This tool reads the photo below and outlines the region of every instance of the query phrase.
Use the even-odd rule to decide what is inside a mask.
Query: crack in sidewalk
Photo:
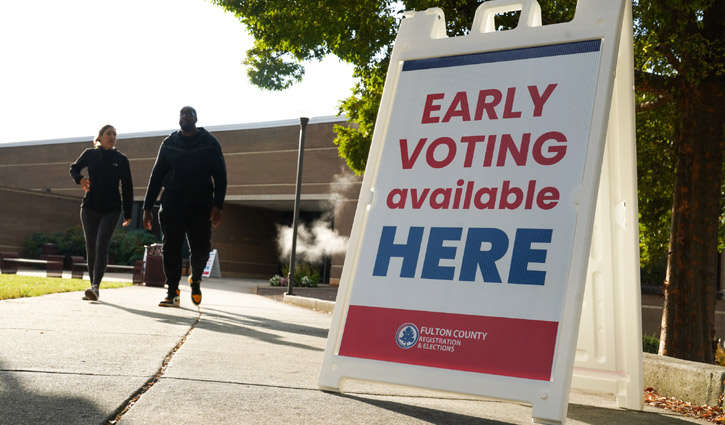
[[[103,423],[107,425],[114,425],[118,423],[131,407],[133,407],[143,394],[147,392],[164,375],[168,365],[177,351],[181,348],[200,321],[202,314],[201,310],[199,310],[199,314],[194,323],[183,337],[179,341],[176,345],[166,356],[162,362],[161,366],[153,377],[150,379],[119,406]]]
[[[0,369],[0,372],[22,373],[26,373],[48,375],[60,375],[81,376],[104,377],[126,377],[131,378],[140,377],[139,375],[117,374],[109,374],[93,372],[58,371],[38,370],[30,369]]]

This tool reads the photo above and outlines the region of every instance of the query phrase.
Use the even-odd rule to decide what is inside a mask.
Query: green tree
[[[448,36],[466,35],[469,31],[480,0],[408,0],[404,1],[378,0],[362,0],[354,2],[302,0],[291,4],[285,0],[210,0],[215,4],[234,14],[245,26],[255,40],[253,48],[248,51],[244,63],[248,68],[248,77],[253,84],[267,90],[282,90],[301,80],[305,74],[302,62],[321,59],[331,54],[354,66],[355,83],[350,97],[341,101],[340,110],[354,126],[336,126],[336,142],[340,154],[352,171],[359,175],[364,171],[397,28],[405,10],[423,10],[437,6],[445,11]],[[575,0],[555,0],[544,4],[543,19],[545,23],[569,21],[573,16]],[[503,26],[511,26],[512,20],[503,18]]]
[[[688,2],[642,0],[635,2],[635,70],[637,90],[649,96],[649,102],[641,108],[660,111],[658,118],[669,124],[673,153],[676,162],[667,271],[665,282],[665,304],[660,341],[660,354],[698,361],[713,363],[714,315],[716,292],[718,237],[722,210],[723,164],[723,146],[725,139],[725,26],[725,3],[721,0],[698,0]]]
[[[692,360],[712,362],[713,354],[710,344],[713,336],[718,235],[721,224],[723,149],[725,130],[723,126],[725,58],[725,3],[721,0],[697,0],[685,2],[670,0],[634,0],[635,75],[638,105],[638,157],[643,265],[653,267],[667,255],[666,301],[660,353]],[[351,96],[341,102],[340,109],[354,126],[336,128],[339,152],[353,171],[360,175],[364,170],[395,35],[403,10],[422,10],[439,6],[444,12],[449,37],[463,35],[468,32],[480,0],[405,0],[401,2],[364,0],[353,2],[299,0],[293,4],[280,0],[211,0],[216,4],[235,14],[256,39],[246,61],[252,83],[271,90],[283,89],[304,77],[302,62],[333,54],[354,66],[355,83]],[[544,25],[567,21],[574,15],[576,0],[540,1]],[[503,28],[515,25],[515,15],[497,21]]]
[[[672,102],[665,102],[657,108],[650,108],[643,105],[651,105],[651,101],[654,97],[645,93],[638,93],[637,102],[640,106],[636,116],[637,140],[637,165],[639,196],[639,219],[641,264],[643,269],[642,280],[643,284],[655,284],[661,286],[664,282],[668,251],[675,168],[675,155],[672,146],[674,117],[676,110]]]
[[[248,75],[252,83],[268,90],[282,90],[301,80],[304,74],[303,61],[319,60],[328,55],[332,54],[354,66],[354,76],[357,81],[352,90],[352,96],[342,102],[341,107],[347,114],[348,121],[357,124],[351,128],[337,126],[337,142],[341,156],[346,160],[349,167],[358,174],[363,173],[387,69],[387,65],[401,11],[396,8],[397,3],[389,0],[378,1],[364,0],[351,2],[335,1],[311,1],[307,0],[291,3],[285,0],[211,0],[216,4],[233,13],[246,27],[255,40],[253,48],[248,51],[244,64],[248,66]]]

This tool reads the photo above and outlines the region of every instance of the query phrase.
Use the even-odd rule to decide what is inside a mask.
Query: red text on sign
[[[552,131],[543,134],[536,139],[530,149],[531,141],[531,133],[523,133],[518,144],[510,134],[503,134],[499,141],[497,135],[483,135],[463,136],[458,143],[451,137],[440,137],[429,143],[427,138],[421,138],[410,152],[408,139],[399,139],[402,169],[412,169],[425,148],[425,162],[432,168],[438,169],[448,166],[459,156],[459,144],[463,146],[463,168],[472,168],[475,156],[483,156],[480,163],[484,167],[491,167],[495,156],[496,158],[495,166],[500,167],[505,166],[509,156],[517,166],[526,166],[530,155],[537,164],[546,166],[554,165],[563,159],[566,154],[566,136],[560,132]]]
[[[469,93],[464,91],[454,93],[452,100],[446,100],[446,93],[435,93],[427,95],[421,120],[422,124],[447,123],[455,118],[463,122],[470,121],[479,121],[484,119],[484,113],[489,120],[499,119],[497,108],[502,110],[501,118],[506,119],[520,118],[523,112],[514,110],[517,87],[511,87],[506,90],[505,100],[503,93],[497,89],[484,89],[473,95],[476,99],[469,103]],[[549,84],[542,93],[536,85],[528,86],[529,98],[533,105],[532,117],[540,117],[543,113],[544,105],[558,84]],[[446,113],[441,117],[440,113],[447,103]],[[475,105],[472,112],[470,105],[471,103]],[[503,99],[503,106],[500,105]]]
[[[548,186],[537,190],[536,180],[530,180],[525,188],[514,186],[509,180],[505,180],[500,188],[496,187],[476,187],[474,181],[464,182],[463,178],[456,182],[457,188],[395,188],[388,193],[386,204],[389,209],[404,209],[408,207],[419,209],[426,207],[433,209],[490,209],[513,210],[522,207],[527,210],[535,208],[543,210],[550,210],[558,204],[560,196],[558,189]]]

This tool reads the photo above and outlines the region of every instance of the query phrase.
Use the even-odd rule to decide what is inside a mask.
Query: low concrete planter
[[[306,297],[290,295],[284,294],[283,302],[290,304],[296,305],[302,307],[313,310],[328,313],[332,313],[334,309],[335,305],[335,301],[329,301]]]
[[[293,292],[296,296],[313,298],[335,302],[338,289],[337,286],[321,284],[317,287],[293,287]],[[256,294],[265,296],[274,295],[284,295],[287,291],[287,286],[279,286],[259,285],[256,289]]]
[[[660,395],[672,397],[698,405],[720,406],[719,398],[723,395],[725,388],[724,384],[725,378],[725,367],[689,361],[647,353],[643,353],[643,368],[645,388],[652,388]]]

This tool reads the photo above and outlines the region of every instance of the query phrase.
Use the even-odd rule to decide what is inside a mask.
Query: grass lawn
[[[8,274],[0,274],[0,300],[25,297],[30,297],[63,292],[82,291],[90,286],[89,281],[80,279],[52,278],[9,274]],[[104,281],[102,285],[102,289],[115,288],[133,285],[129,282],[108,282]]]

